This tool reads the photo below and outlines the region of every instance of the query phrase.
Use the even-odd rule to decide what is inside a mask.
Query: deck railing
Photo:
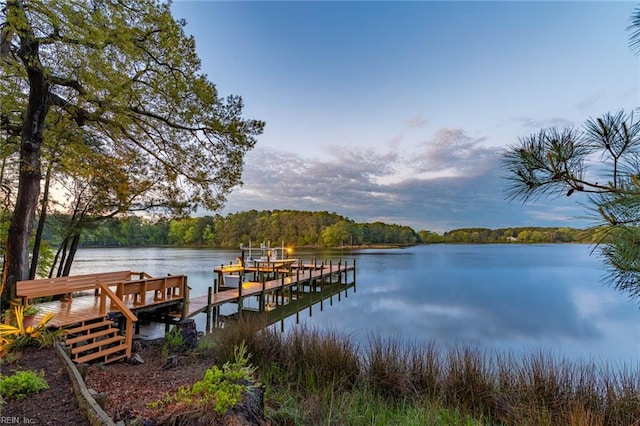
[[[125,341],[127,346],[126,351],[126,355],[127,359],[131,357],[133,334],[133,324],[138,321],[138,318],[127,308],[122,300],[109,288],[107,284],[99,283],[100,290],[100,315],[106,315],[106,298],[108,297],[111,302],[111,308],[121,312],[126,319],[125,336]]]

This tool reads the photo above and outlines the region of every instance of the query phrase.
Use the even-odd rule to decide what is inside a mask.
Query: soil
[[[180,386],[189,385],[201,379],[206,369],[213,365],[213,360],[203,355],[186,352],[171,355],[171,360],[176,364],[167,369],[167,355],[162,353],[162,346],[156,342],[138,342],[134,350],[145,362],[136,366],[126,362],[118,362],[106,365],[96,364],[89,365],[86,369],[85,382],[88,388],[93,389],[104,397],[103,410],[116,422],[120,420],[128,422],[138,418],[139,424],[150,425],[160,425],[166,422],[173,423],[177,416],[175,412],[170,414],[149,408],[149,404],[160,400],[176,391]],[[15,361],[2,363],[1,374],[10,374],[18,369],[43,370],[50,389],[20,400],[8,400],[1,408],[1,418],[15,417],[14,424],[55,425],[84,425],[89,423],[84,412],[80,409],[63,360],[54,348],[28,348],[15,356]],[[252,425],[264,423],[259,418],[246,410],[222,416],[206,416],[208,419],[201,418],[199,424]]]
[[[3,423],[42,425],[81,425],[88,424],[85,413],[80,408],[73,389],[64,360],[60,357],[55,348],[45,348],[29,347],[13,353],[2,362],[0,369],[1,375],[9,375],[19,370],[25,370],[44,371],[49,388],[36,394],[32,394],[22,399],[7,399],[0,409]]]
[[[157,411],[146,406],[150,403],[155,402],[176,391],[179,387],[192,384],[202,378],[206,369],[210,367],[213,362],[196,356],[192,353],[171,354],[173,360],[177,360],[177,366],[170,368],[164,368],[167,363],[167,355],[162,355],[162,346],[157,342],[148,342],[138,341],[135,346],[135,353],[141,357],[144,363],[138,365],[122,362],[104,365],[98,364],[93,364],[88,368],[85,380],[88,387],[106,395],[105,412],[115,421],[121,420],[126,421],[133,418],[154,419],[158,417]]]

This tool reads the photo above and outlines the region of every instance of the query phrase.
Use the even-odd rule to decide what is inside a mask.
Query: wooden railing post
[[[211,312],[212,308],[211,307],[213,295],[213,289],[212,287],[208,287],[207,298],[206,319],[206,332],[210,332],[211,328]]]
[[[117,310],[121,312],[126,320],[125,331],[126,352],[125,352],[127,359],[131,357],[133,334],[133,330],[134,322],[137,322],[138,318],[125,306],[123,301],[105,284],[99,284],[101,291],[101,304],[100,308],[102,312],[106,305],[106,296],[111,299],[112,306]]]
[[[187,318],[188,316],[189,308],[188,303],[189,305],[190,290],[188,286],[188,281],[187,276],[184,276],[183,283],[183,294],[182,292],[183,298],[182,308],[181,319],[183,320]]]

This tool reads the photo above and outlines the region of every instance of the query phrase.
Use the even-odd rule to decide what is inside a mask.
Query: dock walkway
[[[315,282],[327,279],[331,280],[334,275],[340,275],[355,270],[355,265],[343,264],[327,266],[325,265],[314,267],[307,265],[299,269],[293,269],[287,276],[283,275],[279,278],[261,282],[250,281],[242,282],[241,287],[216,291],[213,289],[212,295],[207,295],[195,297],[190,297],[187,310],[186,317],[190,317],[202,312],[205,312],[208,307],[214,307],[231,302],[236,302],[245,297],[254,296],[295,286],[312,286]]]

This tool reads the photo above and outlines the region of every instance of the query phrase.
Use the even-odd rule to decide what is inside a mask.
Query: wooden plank
[[[130,280],[132,272],[128,271],[118,271],[79,275],[62,277],[43,279],[18,281],[16,285],[16,294],[23,299],[23,304],[28,304],[29,300],[33,298],[61,295],[69,295],[86,290],[95,290],[99,283],[110,283]]]
[[[127,348],[127,344],[122,344],[117,346],[116,346],[102,350],[98,352],[93,353],[74,359],[74,362],[78,363],[82,363],[95,360],[102,358],[106,358],[107,356],[121,351],[125,351]]]
[[[90,323],[81,325],[77,327],[66,329],[66,334],[70,334],[69,335],[91,330],[97,328],[108,326],[113,326],[113,322],[109,320],[104,319],[103,321]]]
[[[85,345],[80,345],[75,347],[71,349],[71,354],[75,355],[91,350],[115,343],[121,343],[125,341],[125,337],[120,335],[116,335],[111,337],[99,340],[94,341]]]
[[[118,329],[112,327],[107,329],[102,330],[94,331],[88,334],[85,334],[74,337],[73,338],[65,339],[65,343],[68,345],[72,345],[84,341],[95,340],[95,338],[104,336],[118,332]]]

